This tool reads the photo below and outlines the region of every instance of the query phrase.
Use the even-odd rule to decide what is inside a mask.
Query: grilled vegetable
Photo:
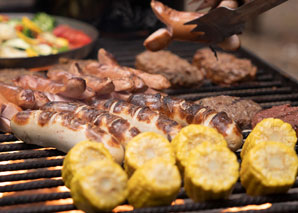
[[[180,189],[181,183],[181,178],[178,170],[176,166],[167,160],[163,158],[155,158],[142,166],[141,168],[137,169],[128,182],[128,202],[136,208],[154,206],[165,205],[169,205],[176,197]]]
[[[169,161],[169,163],[175,164],[175,156],[169,141],[162,136],[156,133],[152,132],[146,132],[138,135],[131,140],[126,147],[125,156],[124,166],[126,171],[130,177],[136,169],[141,167],[145,163],[150,160],[157,157],[161,157]]]
[[[217,130],[212,128],[200,125],[193,124],[183,128],[173,140],[172,145],[174,149],[175,155],[176,153],[177,164],[181,172],[183,172],[185,167],[187,163],[187,159],[189,156],[190,151],[196,147],[199,144],[205,141],[212,143],[210,144],[214,144],[222,146],[227,146],[227,143],[222,135],[217,132]]]
[[[217,145],[213,144],[209,142],[204,142],[199,145],[193,150],[191,152],[186,164],[185,171],[184,181],[184,185],[187,195],[196,202],[208,200],[227,198],[231,192],[239,176],[239,164],[236,155],[225,146]]]
[[[89,141],[82,141],[74,146],[67,154],[63,162],[62,177],[64,182],[67,187],[70,187],[70,184],[72,179],[81,168],[83,168],[89,164],[93,161],[98,161],[106,159],[107,160],[113,160],[112,156],[111,155],[107,149],[105,148],[103,144]]]
[[[251,149],[257,144],[261,142],[272,141],[280,142],[285,144],[292,148],[294,147],[297,141],[296,133],[295,131],[290,124],[286,123],[279,119],[270,118],[266,119],[265,119],[258,123],[249,135],[245,141],[244,145],[241,152],[241,158],[243,159],[244,157],[249,151]]]
[[[247,194],[252,195],[265,195],[275,193],[283,193],[287,191],[294,183],[296,179],[297,173],[298,163],[298,159],[296,153],[294,149],[284,144],[279,142],[265,141],[266,142],[261,142],[253,147],[246,155],[241,165],[240,175],[240,179],[242,184],[246,189]]]
[[[97,160],[92,162],[87,166],[79,170],[76,174],[71,182],[71,194],[74,201],[75,206],[84,211],[90,213],[88,212],[110,211],[115,207],[120,204],[126,199],[127,195],[127,175],[119,165],[112,161],[108,160]]]

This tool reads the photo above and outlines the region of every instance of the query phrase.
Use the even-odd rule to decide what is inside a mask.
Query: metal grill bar
[[[46,180],[41,180],[28,182],[24,183],[7,185],[5,186],[0,186],[0,192],[6,192],[19,191],[35,189],[46,188],[50,188],[52,187],[63,186],[64,184],[62,180],[44,179]]]
[[[53,193],[35,194],[30,194],[22,195],[15,197],[13,196],[9,197],[5,197],[1,199],[0,200],[0,206],[14,205],[18,204],[22,204],[38,202],[54,200],[70,198],[71,197],[70,192],[62,192],[58,193]]]
[[[29,150],[31,151],[26,151],[14,153],[4,154],[0,154],[0,161],[14,160],[21,159],[38,158],[44,157],[59,156],[63,156],[66,154],[57,150]]]
[[[42,171],[38,170],[40,171],[21,173],[23,174],[16,174],[0,176],[0,182],[16,181],[21,180],[27,180],[45,178],[60,177],[61,175],[61,170],[44,170]]]
[[[19,163],[10,164],[4,165],[0,165],[0,171],[5,171],[22,170],[26,170],[30,169],[43,168],[57,166],[61,166],[63,162],[63,159],[53,159],[51,160],[42,160],[34,161]]]
[[[74,205],[72,204],[68,204],[70,205],[49,205],[39,206],[25,207],[18,209],[19,208],[8,210],[0,211],[0,213],[41,213],[39,212],[48,213],[64,211],[72,210],[76,209]]]
[[[35,149],[40,148],[39,146],[26,144],[22,142],[23,143],[17,143],[1,144],[0,147],[0,152],[15,151],[20,150]]]

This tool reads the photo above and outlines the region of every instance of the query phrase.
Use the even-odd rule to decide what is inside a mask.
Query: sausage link
[[[218,130],[225,138],[231,150],[235,151],[241,147],[243,138],[240,130],[236,123],[224,112],[218,112],[212,109],[180,99],[172,98],[168,96],[163,96],[159,94],[152,95],[150,94],[135,94],[130,97],[127,101],[133,104],[144,107],[148,107],[154,111],[158,111],[164,114],[184,126],[190,124],[203,124],[201,125],[212,127]]]
[[[102,142],[114,158],[118,163],[122,163],[124,155],[124,149],[117,139],[107,133],[99,128],[83,120],[74,117],[72,113],[64,112],[53,112],[38,110],[28,110],[17,113],[11,120],[11,128],[14,135],[21,140],[27,143],[38,145],[44,147],[54,147],[59,150],[67,153],[73,146],[81,141],[90,140],[88,141]]]

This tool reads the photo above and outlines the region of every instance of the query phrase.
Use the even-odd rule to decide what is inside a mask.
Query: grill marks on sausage
[[[101,142],[106,141],[109,146],[117,148],[121,146],[121,144],[113,137],[109,138],[109,140],[105,140],[106,132],[100,129],[95,126],[88,124],[86,131],[86,137],[92,141],[97,141]]]
[[[175,121],[170,119],[166,116],[154,111],[147,107],[142,107],[129,103],[119,100],[114,99],[112,100],[103,100],[96,103],[98,108],[109,111],[109,112],[114,113],[120,116],[133,122],[138,122],[143,129],[140,128],[140,131],[153,131],[159,133],[161,132],[170,140],[174,139],[173,138],[179,131],[182,127]],[[143,126],[148,125],[148,128]],[[145,124],[146,125],[142,125],[142,123]]]
[[[14,122],[19,125],[21,126],[26,125],[28,124],[32,113],[33,112],[29,110],[27,111],[22,111],[17,113],[13,118]]]
[[[61,102],[51,102],[47,104],[41,109],[50,111],[67,112],[73,113],[74,116],[87,122],[93,124],[99,128],[102,128],[118,139],[121,142],[125,143],[133,137],[141,132],[135,127],[131,127],[130,123],[126,120],[118,116],[110,114],[106,111],[93,108],[89,106],[77,103]]]
[[[38,118],[38,124],[43,127],[44,126],[48,124],[51,119],[55,114],[55,112],[42,111],[39,115]]]

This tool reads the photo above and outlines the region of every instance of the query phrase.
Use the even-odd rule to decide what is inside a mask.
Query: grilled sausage
[[[225,112],[216,112],[216,111],[204,106],[191,103],[181,99],[172,98],[168,96],[163,96],[159,94],[154,95],[146,94],[135,94],[130,97],[127,101],[133,104],[144,107],[148,107],[152,110],[160,112],[184,126],[190,124],[200,124],[211,127],[216,128],[225,138],[228,143],[229,148],[234,151],[241,147],[243,138],[240,130],[236,123],[231,119],[227,115]]]
[[[10,85],[0,82],[0,93],[7,101],[12,103],[22,108],[23,109],[37,109],[46,103],[50,101],[49,100],[46,95],[41,92],[37,91],[33,91],[29,89],[24,89],[20,87]]]
[[[131,126],[128,121],[118,116],[110,114],[106,111],[100,110],[83,104],[67,102],[50,102],[42,107],[42,110],[54,112],[69,112],[74,114],[74,116],[96,126],[117,138],[119,142],[125,146],[133,137],[140,133],[138,128]]]
[[[188,41],[200,42],[205,43],[210,42],[199,37],[205,33],[203,32],[191,32],[197,25],[185,25],[186,22],[193,20],[200,17],[204,15],[204,13],[194,12],[190,12],[178,11],[173,9],[166,6],[160,2],[155,0],[151,0],[151,6],[153,11],[159,20],[164,23],[167,27],[167,33],[164,29],[151,35],[146,39],[144,43],[145,47],[152,51],[155,51],[163,49],[167,46],[171,39],[177,40]],[[225,50],[237,50],[240,46],[240,41],[238,36],[232,36],[217,45]],[[232,6],[226,2],[230,0],[225,0],[222,4],[223,6],[227,5]],[[154,47],[153,50],[149,48]]]
[[[103,110],[109,111],[109,113],[117,115],[129,121],[133,126],[137,126],[141,132],[146,132],[150,131],[158,133],[171,140],[175,137],[182,127],[181,125],[165,116],[149,109],[148,107],[141,107],[128,103],[124,101],[113,99],[107,100],[100,100],[95,103],[96,108]]]
[[[17,113],[11,120],[11,128],[14,135],[25,142],[31,144],[35,144],[44,147],[54,147],[63,152],[68,152],[73,146],[81,141],[89,140],[103,143],[110,152],[116,161],[120,164],[123,160],[124,154],[123,146],[115,138],[99,128],[80,119],[74,117],[73,114],[65,112],[53,112],[38,110],[29,110]]]
[[[22,75],[24,76],[20,76],[14,80],[15,85],[22,87],[22,88],[45,92],[49,92],[54,94],[58,94],[65,97],[79,99],[81,99],[90,98],[83,95],[86,90],[86,83],[83,79],[76,77],[74,77],[68,80],[67,83],[63,84],[52,81],[52,80],[36,76],[30,75]],[[92,93],[87,94],[92,97],[96,94]]]

